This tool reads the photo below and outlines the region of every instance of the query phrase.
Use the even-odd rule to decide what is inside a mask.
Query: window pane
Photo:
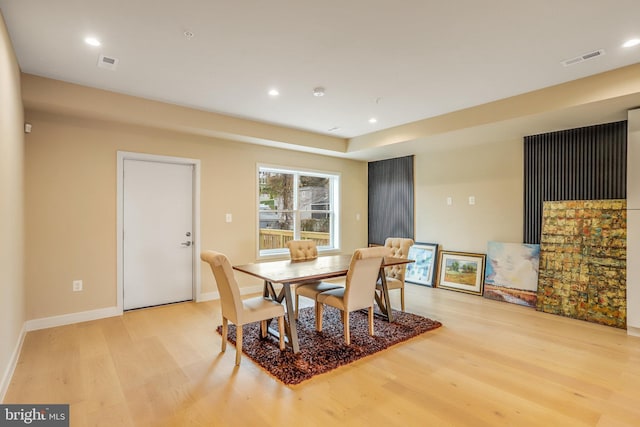
[[[260,204],[268,206],[271,209],[284,211],[289,210],[293,210],[293,196],[294,188],[293,190],[294,175],[276,172],[260,171]]]
[[[300,210],[328,210],[330,201],[330,179],[325,177],[305,176],[300,176],[298,185],[299,195],[299,205]]]
[[[312,212],[313,217],[311,218],[304,219],[300,221],[300,227],[303,233],[303,235],[305,231],[314,231],[318,233],[328,233],[331,229],[331,215],[326,212]],[[310,239],[310,235],[308,232],[305,237]],[[328,244],[329,237],[327,235],[327,241],[324,245]],[[299,214],[304,215],[306,212],[302,212]],[[301,236],[304,240],[305,236]]]
[[[301,175],[299,179],[298,189],[299,207],[301,218],[301,237],[316,240],[319,246],[325,245],[329,245],[329,236],[314,235],[303,232],[330,233],[330,179],[325,177],[309,176]]]
[[[259,173],[259,249],[261,255],[289,253],[285,242],[294,239],[307,239],[315,241],[318,246],[327,249],[336,248],[335,236],[337,216],[332,205],[334,196],[332,192],[337,190],[335,176],[331,175],[312,174],[299,171],[278,169],[260,168]]]
[[[260,236],[259,249],[281,249],[286,247],[286,241],[293,239],[294,222],[293,210],[294,196],[294,174],[269,171],[260,171],[259,175],[260,183],[260,207],[259,216]]]
[[[260,222],[259,245],[259,250],[272,249],[279,249],[286,248],[286,242],[293,239],[293,227],[294,221],[288,218],[292,218],[292,213],[272,210],[263,210],[262,206],[259,215]]]

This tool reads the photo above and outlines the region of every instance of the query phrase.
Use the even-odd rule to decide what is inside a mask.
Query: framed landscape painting
[[[538,275],[539,268],[540,244],[506,243],[490,241],[487,247],[487,263],[485,275],[485,282],[484,297],[490,299],[522,305],[535,308],[537,301]]]
[[[446,289],[478,295],[482,295],[483,291],[485,262],[486,255],[482,254],[448,251],[441,251],[439,260],[438,287]]]
[[[415,261],[407,265],[405,275],[405,281],[411,283],[433,287],[435,283],[436,264],[438,251],[438,244],[430,243],[423,243],[417,242],[409,249],[408,258]]]

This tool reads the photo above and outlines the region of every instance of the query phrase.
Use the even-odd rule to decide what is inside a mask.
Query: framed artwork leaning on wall
[[[439,260],[438,287],[446,289],[479,295],[483,295],[483,290],[485,271],[485,264],[486,254],[480,254],[463,252],[447,251],[441,251]]]
[[[434,243],[424,243],[416,242],[410,249],[407,257],[415,261],[414,263],[407,264],[405,275],[405,281],[411,283],[432,287],[435,287],[438,254],[438,244]]]

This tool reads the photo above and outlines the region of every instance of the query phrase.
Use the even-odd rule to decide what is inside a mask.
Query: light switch
[[[360,221],[361,215],[360,217],[360,213],[357,213],[356,216],[356,220],[359,221]]]
[[[452,197],[447,197],[446,202],[448,206],[451,206],[452,204]]]
[[[469,196],[468,201],[469,201],[469,205],[475,205],[475,196]]]
[[[232,215],[231,213],[227,213],[225,217],[225,219],[227,223],[231,223],[232,221]]]

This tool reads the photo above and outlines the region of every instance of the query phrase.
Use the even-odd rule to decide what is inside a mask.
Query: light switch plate
[[[232,215],[231,213],[227,213],[225,216],[225,219],[227,223],[231,223],[232,221]]]

